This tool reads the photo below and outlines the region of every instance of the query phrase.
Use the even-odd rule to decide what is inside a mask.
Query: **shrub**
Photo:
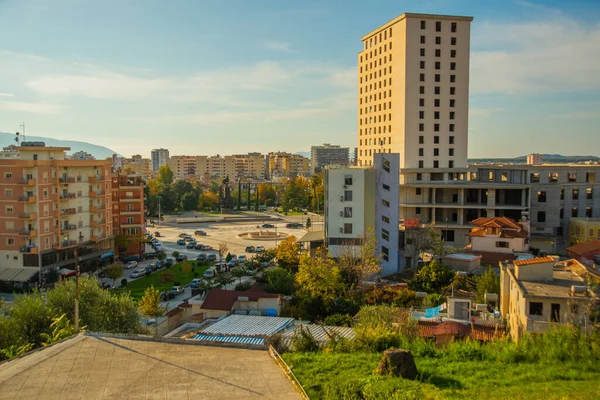
[[[123,278],[121,281],[121,286],[124,287],[127,285],[128,281],[126,278]]]
[[[346,314],[334,314],[329,316],[324,319],[324,323],[325,325],[336,326],[342,326],[351,327],[353,323],[353,319],[350,315]]]
[[[252,286],[253,285],[249,282],[243,282],[245,283],[240,283],[235,286],[235,290],[238,291],[244,291],[249,290]]]
[[[316,341],[311,334],[308,329],[300,325],[292,337],[292,346],[295,351],[304,352],[313,352],[318,350],[318,345]]]
[[[364,384],[364,380],[355,377],[349,374],[343,374],[331,380],[325,387],[325,399],[363,399],[362,393]]]

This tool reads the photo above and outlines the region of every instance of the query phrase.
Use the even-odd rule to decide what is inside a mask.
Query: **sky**
[[[495,1],[467,0],[380,1],[328,0],[0,0],[0,132],[16,132],[24,121],[30,135],[99,143],[124,155],[141,154],[148,157],[152,148],[167,147],[172,155],[205,155],[276,151],[307,152],[313,144],[330,143],[353,147],[357,146],[357,54],[362,48],[360,37],[404,12],[434,13],[472,16],[469,139],[469,157],[511,157],[535,152],[571,155],[600,155],[600,0]]]

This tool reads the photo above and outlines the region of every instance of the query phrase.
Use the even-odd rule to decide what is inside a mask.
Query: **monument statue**
[[[233,208],[234,204],[231,196],[229,184],[229,176],[227,175],[222,181],[220,189],[219,198],[219,202],[221,209],[221,213],[232,213]]]

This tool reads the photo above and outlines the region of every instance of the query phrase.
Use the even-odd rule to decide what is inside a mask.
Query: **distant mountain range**
[[[593,162],[600,161],[600,157],[594,156],[565,156],[558,154],[542,154],[544,164],[545,163],[573,163],[591,161]],[[471,158],[467,161],[470,163],[526,163],[527,155],[511,158]]]
[[[297,152],[293,154],[304,156],[303,157],[309,158],[310,160],[311,156],[311,152]]]
[[[71,147],[67,154],[71,154],[78,151],[83,151],[93,155],[97,159],[102,160],[110,157],[114,154],[120,155],[114,151],[106,147],[79,141],[66,140],[26,135],[26,141],[39,141],[44,142],[47,146],[64,147]],[[16,145],[14,133],[6,133],[0,132],[0,146],[5,147],[11,145]]]

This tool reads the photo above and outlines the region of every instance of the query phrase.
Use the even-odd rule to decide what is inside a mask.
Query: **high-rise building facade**
[[[167,165],[169,158],[169,150],[161,148],[159,149],[153,149],[151,152],[151,158],[152,170],[155,174],[161,166]]]
[[[320,172],[326,165],[337,165],[343,167],[349,166],[349,148],[338,145],[333,145],[326,143],[321,146],[311,146],[311,172]]]
[[[272,179],[283,178],[287,178],[299,176],[308,176],[310,173],[309,162],[307,158],[300,155],[283,152],[272,152],[267,155],[269,162],[269,174]]]
[[[121,168],[114,168],[114,162],[112,167],[116,170],[123,170],[127,174],[133,174],[141,176],[143,180],[148,180],[151,176],[151,162],[149,158],[144,158],[140,155],[134,155],[130,158],[126,158],[121,160]]]
[[[359,165],[371,165],[374,153],[401,153],[400,169],[421,169],[445,171],[467,167],[470,24],[473,18],[467,17],[405,13],[362,37],[363,49],[358,55],[359,73],[358,100],[358,123]]]
[[[121,253],[133,254],[138,255],[143,253],[145,244],[140,239],[145,231],[144,184],[144,180],[140,175],[134,174],[113,174],[112,179],[112,200],[113,232],[114,236],[123,235],[128,238],[127,246],[117,250]]]
[[[48,268],[74,267],[76,249],[80,258],[80,266],[85,270],[86,264],[97,259],[105,259],[112,256],[113,242],[111,203],[111,160],[82,160],[66,159],[67,147],[46,147],[43,142],[24,142],[17,149],[19,157],[12,159],[0,159],[0,268],[34,268],[42,277]]]

